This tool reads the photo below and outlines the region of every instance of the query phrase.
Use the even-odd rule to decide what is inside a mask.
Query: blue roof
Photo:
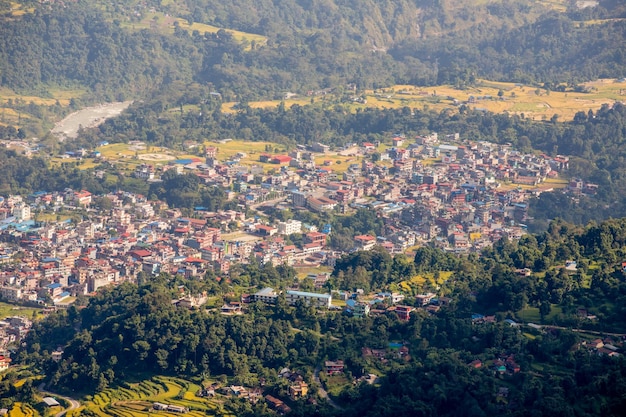
[[[63,286],[59,283],[53,283],[48,285],[47,284],[46,288],[51,289],[61,288]]]
[[[181,164],[185,165],[190,164],[195,161],[192,159],[180,159],[173,161],[176,164]]]

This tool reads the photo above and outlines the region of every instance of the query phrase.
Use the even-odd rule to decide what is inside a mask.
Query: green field
[[[0,302],[0,319],[5,318],[11,316],[23,316],[29,319],[33,319],[33,313],[36,312],[37,318],[42,317],[42,310],[38,308],[28,307],[24,307],[10,304],[2,302]]]
[[[539,324],[541,323],[541,316],[539,312],[539,308],[535,307],[526,307],[525,309],[521,310],[517,313],[518,317],[524,322]],[[560,306],[552,305],[550,313],[545,317],[545,322],[548,323],[554,319],[556,315],[561,314],[562,310]]]

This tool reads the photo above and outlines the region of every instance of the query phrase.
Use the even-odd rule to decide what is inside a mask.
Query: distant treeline
[[[215,33],[189,32],[177,26],[172,34],[160,33],[155,29],[132,30],[122,23],[122,15],[94,6],[88,1],[58,6],[36,6],[36,11],[14,19],[0,18],[0,84],[21,91],[42,91],[48,86],[86,86],[94,96],[109,100],[141,97],[178,81],[191,86],[191,81],[217,88],[227,99],[279,98],[287,91],[298,92],[354,84],[358,89],[382,87],[398,83],[425,85],[449,83],[465,87],[479,77],[530,83],[574,83],[598,77],[623,77],[625,22],[618,19],[606,24],[584,24],[577,20],[620,16],[620,12],[599,8],[593,12],[547,13],[531,3],[510,5],[445,8],[440,2],[393,0],[384,7],[373,2],[349,1],[307,2],[225,2],[207,0],[189,5],[186,20],[210,23],[265,34],[269,39],[267,45],[250,45],[236,41],[226,30]]]

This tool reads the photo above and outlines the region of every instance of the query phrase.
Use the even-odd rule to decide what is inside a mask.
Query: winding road
[[[321,368],[320,364],[315,368],[314,375],[314,380],[318,385],[319,386],[318,393],[321,398],[326,399],[329,405],[334,408],[342,411],[342,407],[335,403],[333,399],[329,396],[326,390],[324,389],[322,384],[319,378],[319,373],[321,369]]]
[[[72,398],[48,391],[44,390],[45,388],[45,384],[41,384],[38,388],[43,394],[51,396],[62,399],[70,403],[70,407],[55,414],[55,417],[62,417],[69,411],[79,408],[81,405],[79,401],[73,398]]]

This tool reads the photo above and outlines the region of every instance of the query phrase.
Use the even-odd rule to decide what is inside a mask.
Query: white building
[[[290,235],[296,233],[301,233],[302,229],[302,224],[300,221],[291,219],[285,222],[278,222],[278,234],[283,235]]]
[[[302,300],[306,305],[312,305],[316,307],[325,308],[330,308],[332,300],[332,296],[329,294],[323,294],[290,290],[286,292],[286,300],[289,305],[294,305],[298,300]]]
[[[17,221],[21,222],[22,221],[27,221],[31,219],[31,210],[29,205],[22,203],[18,203],[13,209],[13,215],[15,216]]]

